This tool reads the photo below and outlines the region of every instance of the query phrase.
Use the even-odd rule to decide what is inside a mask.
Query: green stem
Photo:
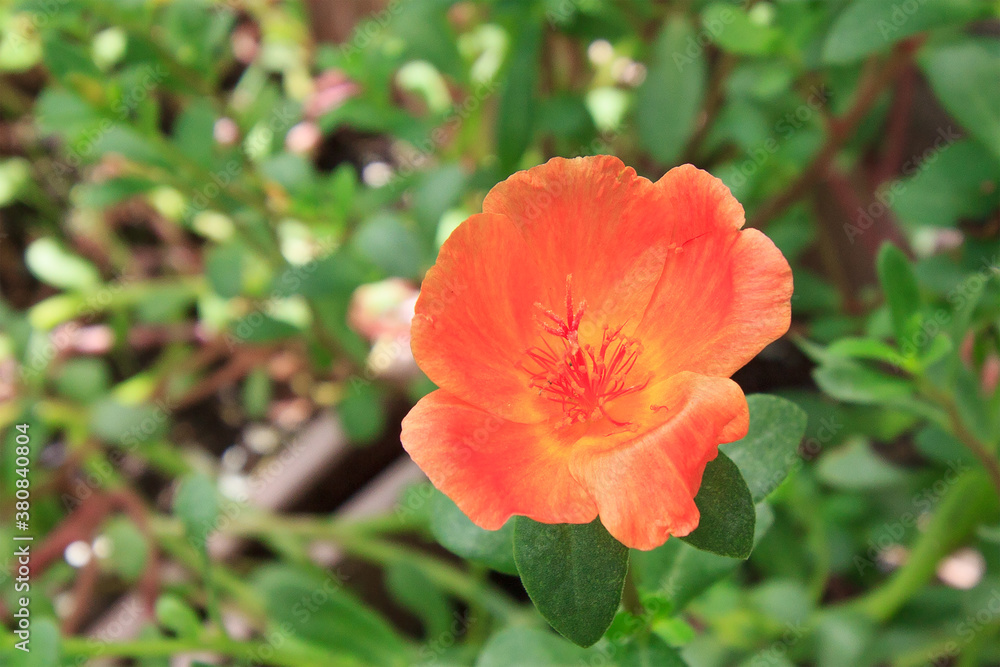
[[[225,568],[218,566],[211,566],[211,581],[238,602],[242,611],[261,622],[265,616],[265,603],[251,586]],[[193,572],[202,572],[201,556],[182,538],[183,532],[179,522],[173,523],[166,529],[162,519],[158,517],[150,517],[150,527],[163,550]]]
[[[947,423],[943,425],[952,435],[965,445],[976,458],[982,463],[999,495],[1000,493],[1000,463],[987,444],[981,441],[966,425],[962,417],[957,404],[951,394],[940,390],[929,381],[920,382],[920,391],[931,400],[940,405],[944,411],[947,418]]]
[[[254,642],[246,641],[239,642],[223,637],[189,639],[183,638],[159,638],[107,643],[76,637],[62,638],[61,649],[64,657],[82,656],[91,658],[106,657],[138,658],[171,657],[180,653],[207,651],[223,654],[236,659],[260,662],[267,656],[267,663],[284,667],[314,667],[318,664],[329,665],[333,667],[361,667],[360,662],[319,650],[312,650],[306,647],[284,647],[279,651],[267,642],[259,641]]]
[[[298,517],[279,516],[247,511],[244,515],[230,522],[226,530],[233,534],[245,537],[257,537],[278,533],[312,539],[328,539],[334,541],[350,555],[382,565],[389,565],[405,563],[416,567],[443,589],[472,604],[478,605],[501,620],[507,620],[521,613],[521,607],[506,595],[491,587],[486,587],[468,573],[418,550],[387,541],[372,534],[373,526],[385,527],[386,520],[360,523],[356,526],[349,522]],[[157,534],[180,535],[181,525],[173,519],[158,517],[152,524]]]
[[[863,597],[852,601],[848,606],[857,608],[879,622],[883,622],[889,619],[934,576],[938,563],[969,537],[980,523],[995,518],[998,507],[997,496],[990,490],[990,482],[981,471],[975,470],[961,475],[942,500],[925,532],[917,539],[905,564],[882,586]]]

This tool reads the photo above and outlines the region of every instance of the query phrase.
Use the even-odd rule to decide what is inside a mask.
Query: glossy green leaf
[[[580,646],[590,646],[601,638],[611,623],[619,606],[628,564],[628,549],[612,537],[598,519],[588,524],[541,524],[525,517],[516,517],[514,534],[514,558],[525,589],[540,613],[558,632]]]
[[[748,434],[740,440],[720,446],[720,450],[736,464],[755,504],[761,501],[781,483],[794,463],[799,460],[798,449],[807,425],[807,414],[792,402],[775,396],[757,394],[747,397],[750,417]]]
[[[884,51],[893,44],[907,37],[930,29],[963,23],[983,14],[988,10],[986,4],[977,0],[925,0],[906,3],[895,0],[853,0],[836,18],[827,36],[823,49],[823,59],[826,63],[839,64],[857,61],[872,53]]]
[[[669,166],[677,160],[694,130],[695,121],[703,100],[706,85],[707,67],[703,49],[697,47],[695,31],[685,18],[675,17],[668,20],[656,40],[645,80],[636,92],[636,126],[641,146],[659,162]]]
[[[992,37],[982,36],[976,37],[965,36],[953,41],[929,43],[922,51],[919,62],[939,100],[970,134],[984,144],[996,157],[1000,159],[1000,87],[997,83],[1000,78],[1000,42]]]
[[[430,504],[431,512],[430,529],[436,540],[451,552],[461,557],[481,562],[496,570],[509,574],[517,574],[513,551],[514,520],[507,521],[499,530],[491,531],[479,528],[459,509],[457,505],[441,492],[434,489]]]
[[[736,558],[747,558],[752,551],[755,521],[754,503],[751,493],[736,464],[720,451],[717,458],[707,464],[695,502],[701,514],[698,527],[690,534],[680,539],[699,549],[721,555]],[[766,478],[760,484],[761,490],[771,484]]]

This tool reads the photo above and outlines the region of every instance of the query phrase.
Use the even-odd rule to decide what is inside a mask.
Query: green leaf
[[[387,420],[382,397],[377,388],[370,383],[362,382],[351,382],[344,398],[338,405],[338,414],[347,436],[353,443],[364,444],[374,442],[382,433],[386,426]]]
[[[935,143],[936,150],[922,154],[919,164],[912,160],[903,165],[903,173],[909,176],[890,185],[884,191],[891,207],[903,223],[914,228],[921,226],[952,227],[964,218],[978,219],[984,217],[996,207],[996,192],[1000,185],[1000,167],[994,155],[978,142],[968,139],[959,139],[954,125],[939,130]]]
[[[34,275],[45,284],[64,289],[74,290],[91,288],[101,283],[100,273],[92,263],[68,251],[60,242],[50,237],[43,237],[30,244],[25,252],[25,263]]]
[[[641,146],[660,163],[673,164],[681,154],[694,129],[695,121],[701,107],[706,85],[707,67],[703,51],[699,47],[693,54],[689,50],[691,44],[696,44],[695,30],[685,18],[675,17],[667,22],[656,40],[646,79],[636,92],[636,125]]]
[[[90,403],[106,394],[111,384],[111,371],[103,358],[85,358],[69,359],[60,369],[55,382],[58,392],[63,396],[82,403]]]
[[[173,171],[177,168],[164,153],[159,145],[149,137],[130,127],[122,125],[116,125],[98,137],[93,146],[94,155],[118,154],[127,159],[136,163],[154,166]]]
[[[516,517],[514,534],[514,559],[524,587],[541,615],[560,633],[580,646],[589,646],[601,638],[611,623],[619,606],[628,564],[628,549],[609,534],[598,519],[588,524],[541,524],[525,517]]]
[[[877,269],[880,282],[890,309],[897,345],[903,347],[908,343],[912,344],[913,335],[919,327],[919,318],[921,303],[917,281],[910,262],[902,251],[891,243],[885,243],[880,250],[877,259]]]
[[[179,638],[190,639],[197,638],[201,633],[201,623],[195,611],[182,600],[173,595],[164,594],[156,602],[155,611],[158,622],[163,626],[171,631]]]
[[[430,638],[441,637],[450,633],[454,635],[455,631],[450,629],[455,622],[461,622],[462,618],[456,612],[454,617],[448,598],[435,583],[428,578],[421,569],[408,561],[392,562],[386,569],[385,583],[389,591],[399,604],[420,619],[424,627],[424,636]]]
[[[749,490],[754,503],[761,501],[782,482],[795,462],[799,460],[798,449],[807,425],[807,414],[792,402],[775,396],[757,394],[747,397],[750,419],[748,434],[743,439],[720,446],[720,450],[736,464]]]
[[[640,591],[665,594],[670,601],[676,613],[713,584],[737,569],[745,560],[726,557],[700,550],[678,539],[668,539],[665,544],[651,551],[633,551],[631,557]],[[767,502],[757,504],[756,511],[754,545],[758,544],[773,523],[774,516]]]
[[[872,451],[867,442],[861,439],[855,439],[832,451],[827,453],[821,458],[817,467],[817,476],[824,482],[836,488],[856,490],[876,489],[899,484],[906,481],[908,477],[906,473],[878,456]]]
[[[449,551],[463,558],[481,562],[498,571],[513,575],[517,574],[513,551],[514,520],[509,521],[498,530],[492,531],[479,528],[459,509],[457,505],[441,492],[434,490],[430,505],[431,512],[430,529],[436,540]]]
[[[510,60],[501,88],[497,113],[496,140],[500,168],[504,175],[516,170],[533,137],[539,52],[542,39],[542,26],[526,15],[511,45]]]
[[[234,323],[231,328],[232,339],[241,343],[258,343],[269,342],[293,337],[301,334],[300,329],[289,322],[255,311]]]
[[[655,634],[643,634],[633,640],[622,650],[617,665],[621,667],[686,667],[687,663],[683,659],[678,651],[669,645],[665,641]]]
[[[260,419],[265,416],[273,395],[271,378],[266,368],[258,367],[249,373],[243,387],[242,394],[244,410],[251,419]]]
[[[909,398],[913,392],[913,385],[907,378],[887,375],[858,363],[845,360],[838,360],[824,364],[813,371],[814,378],[822,390],[834,398],[845,401],[866,404],[892,404]]]
[[[109,566],[128,582],[137,582],[146,568],[149,548],[147,540],[131,520],[119,516],[108,521],[103,533],[111,541],[111,554],[108,560]]]
[[[890,364],[906,370],[914,370],[914,364],[891,346],[878,340],[867,338],[842,338],[831,344],[825,351],[826,358],[834,360],[841,359],[845,360],[860,359],[878,361]]]
[[[919,2],[905,3],[898,0],[854,0],[836,18],[825,42],[822,55],[824,62],[831,64],[842,64],[857,61],[872,53],[884,51],[893,44],[909,36],[931,29],[965,23],[988,12],[988,4],[977,0],[923,0]]]
[[[32,619],[30,628],[31,634],[27,652],[14,648],[9,650],[9,660],[4,663],[10,667],[52,667],[60,664],[61,646],[60,631],[55,621],[46,617]],[[0,648],[0,655],[4,655],[5,651]],[[20,637],[15,640],[21,642]]]
[[[161,437],[168,427],[169,417],[162,409],[149,405],[140,405],[124,404],[112,398],[103,398],[91,407],[90,428],[92,433],[107,442],[129,448]]]
[[[368,259],[388,276],[396,276],[408,278],[418,278],[426,267],[422,263],[423,252],[420,241],[412,229],[397,216],[387,213],[380,213],[363,224],[358,230],[353,240],[353,248],[362,256]]]
[[[239,295],[243,291],[244,277],[244,258],[246,251],[240,244],[230,243],[225,245],[213,247],[207,254],[205,262],[205,272],[209,283],[218,295],[226,299],[232,298]]]
[[[698,549],[729,557],[746,559],[752,552],[755,522],[754,503],[749,489],[736,464],[720,451],[717,458],[707,464],[695,502],[701,515],[698,527],[690,535],[679,538]],[[765,480],[761,488],[770,483]]]
[[[32,179],[30,163],[25,159],[17,157],[4,160],[0,160],[0,207],[4,207],[16,201],[28,191]]]
[[[764,55],[775,52],[782,35],[780,30],[756,20],[755,16],[740,8],[728,3],[720,3],[710,4],[702,13],[702,25],[709,30],[713,40],[723,50],[734,54],[754,56]]]
[[[867,663],[863,658],[868,647],[875,639],[875,627],[867,617],[855,610],[849,609],[836,609],[822,614],[817,629],[817,667],[851,667]]]
[[[927,44],[920,54],[919,62],[935,93],[943,105],[962,125],[972,136],[980,140],[996,157],[1000,157],[1000,86],[996,85],[1000,77],[1000,42],[992,37],[962,36],[959,40],[944,42],[934,42]]]
[[[209,476],[199,473],[193,473],[186,476],[180,481],[174,500],[173,509],[183,524],[187,535],[193,546],[205,553],[207,536],[215,529],[219,511],[219,506],[215,484]]]
[[[965,465],[976,465],[976,459],[964,444],[939,426],[932,424],[919,431],[914,439],[915,444],[920,453],[930,459],[939,463],[950,466]]]
[[[344,591],[340,582],[331,578],[323,579],[286,566],[274,565],[261,568],[253,578],[253,586],[267,602],[267,614],[275,625],[275,630],[284,633],[290,632],[312,644],[358,658],[363,664],[375,666],[402,666],[411,664],[406,646],[386,621]]]
[[[76,185],[74,191],[74,199],[79,206],[91,208],[106,208],[129,199],[149,192],[157,186],[156,182],[141,176],[121,176],[108,179],[98,183]]]
[[[595,649],[587,649],[576,646],[553,634],[536,628],[512,627],[501,631],[493,636],[483,649],[474,667],[578,667],[589,664],[588,660],[594,657],[599,657],[606,660],[604,653]]]
[[[930,342],[919,358],[919,365],[924,368],[930,367],[937,362],[945,358],[954,348],[951,338],[945,334],[937,334]]]
[[[173,140],[178,150],[186,157],[204,169],[211,169],[213,162],[213,154],[216,143],[213,137],[213,133],[216,116],[211,104],[206,98],[196,98],[184,110],[178,118],[174,127],[174,133]]]

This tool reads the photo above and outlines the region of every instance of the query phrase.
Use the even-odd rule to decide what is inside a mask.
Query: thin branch
[[[883,68],[864,77],[851,107],[841,116],[830,120],[827,139],[811,162],[787,188],[762,204],[749,222],[750,227],[761,228],[799,199],[823,178],[836,155],[851,136],[876,102],[885,88],[908,62],[919,41],[911,40],[898,45]]]

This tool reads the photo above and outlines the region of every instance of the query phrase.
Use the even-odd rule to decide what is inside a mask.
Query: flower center
[[[527,349],[528,362],[521,365],[530,375],[529,386],[538,391],[539,395],[561,404],[567,425],[605,418],[616,426],[626,426],[631,422],[614,420],[606,410],[607,403],[617,398],[640,391],[648,384],[648,379],[638,383],[629,384],[628,378],[642,350],[641,343],[621,333],[624,324],[614,328],[605,325],[599,345],[584,344],[580,340],[579,329],[586,307],[585,301],[574,307],[571,288],[572,276],[568,276],[564,318],[536,303],[541,315],[541,327],[549,334],[540,345]]]

